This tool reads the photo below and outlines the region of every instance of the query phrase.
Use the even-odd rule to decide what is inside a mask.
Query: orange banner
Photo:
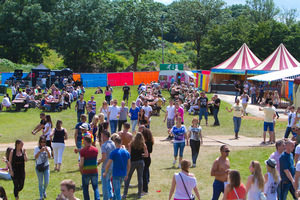
[[[73,73],[73,77],[74,81],[76,81],[81,78],[81,74],[79,74]]]
[[[151,72],[134,72],[134,85],[138,85],[142,82],[144,82],[146,84],[151,82],[152,81],[158,81],[159,73],[159,71],[155,71]]]

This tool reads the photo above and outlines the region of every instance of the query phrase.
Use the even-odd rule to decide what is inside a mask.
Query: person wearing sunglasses
[[[214,162],[212,166],[211,172],[211,176],[215,176],[215,180],[213,184],[213,195],[212,200],[218,200],[221,193],[222,191],[224,194],[224,186],[227,181],[228,177],[228,174],[230,170],[230,162],[228,158],[228,156],[230,151],[227,145],[222,145],[220,148],[220,150],[221,156],[217,158]]]

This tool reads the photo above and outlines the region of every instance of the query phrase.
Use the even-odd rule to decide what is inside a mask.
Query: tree
[[[1,5],[0,20],[0,52],[1,56],[10,60],[17,63],[20,62],[27,62],[36,63],[42,61],[42,53],[45,49],[37,44],[44,42],[46,33],[45,28],[48,27],[50,22],[48,14],[43,12],[41,6],[33,1],[29,0],[7,0]]]
[[[264,22],[269,20],[273,20],[280,12],[280,10],[279,8],[275,6],[275,4],[273,0],[246,0],[246,6],[247,4],[250,8],[250,12],[251,18],[255,23]]]
[[[64,57],[64,61],[67,66],[79,72],[89,70],[92,56],[92,53],[96,53],[100,51],[103,46],[103,42],[107,39],[109,30],[107,29],[108,19],[107,14],[110,10],[110,2],[105,0],[82,0],[78,1],[66,0],[60,0],[57,5],[52,15],[54,26],[51,46],[58,50]]]
[[[280,17],[282,22],[286,24],[289,27],[297,22],[297,18],[299,14],[297,11],[297,9],[287,9],[283,8],[283,12],[282,10],[281,15]]]
[[[196,62],[196,66],[199,70],[200,66],[200,61],[201,55],[200,57],[201,44],[204,37],[206,35],[210,25],[220,16],[222,11],[221,9],[224,4],[224,2],[220,0],[180,0],[182,1],[172,3],[176,11],[177,26],[179,27],[180,33],[190,40],[194,42],[195,48],[197,52]]]
[[[157,44],[158,40],[156,36],[159,30],[160,16],[157,12],[159,4],[156,4],[151,1],[145,0],[140,1],[136,0],[125,0],[118,2],[118,6],[115,11],[115,16],[114,25],[115,23],[114,32],[114,39],[116,43],[123,43],[130,52],[133,57],[133,65],[134,71],[136,71],[138,62],[140,56],[145,50],[154,48]]]

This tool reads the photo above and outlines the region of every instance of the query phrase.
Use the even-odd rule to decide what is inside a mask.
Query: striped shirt
[[[91,174],[98,173],[97,164],[98,149],[97,148],[92,146],[87,146],[89,147],[85,147],[80,151],[81,157],[85,158],[84,159],[83,170],[83,174]]]

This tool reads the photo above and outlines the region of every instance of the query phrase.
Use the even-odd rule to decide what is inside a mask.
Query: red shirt
[[[87,146],[89,147],[85,147],[80,151],[81,157],[84,157],[83,172],[83,174],[91,174],[98,173],[97,164],[98,149],[96,147],[92,146]]]
[[[227,193],[227,200],[243,199],[245,198],[246,191],[245,187],[243,183],[242,182],[238,188],[235,188],[237,195],[239,196],[237,197],[234,190],[233,189]]]

